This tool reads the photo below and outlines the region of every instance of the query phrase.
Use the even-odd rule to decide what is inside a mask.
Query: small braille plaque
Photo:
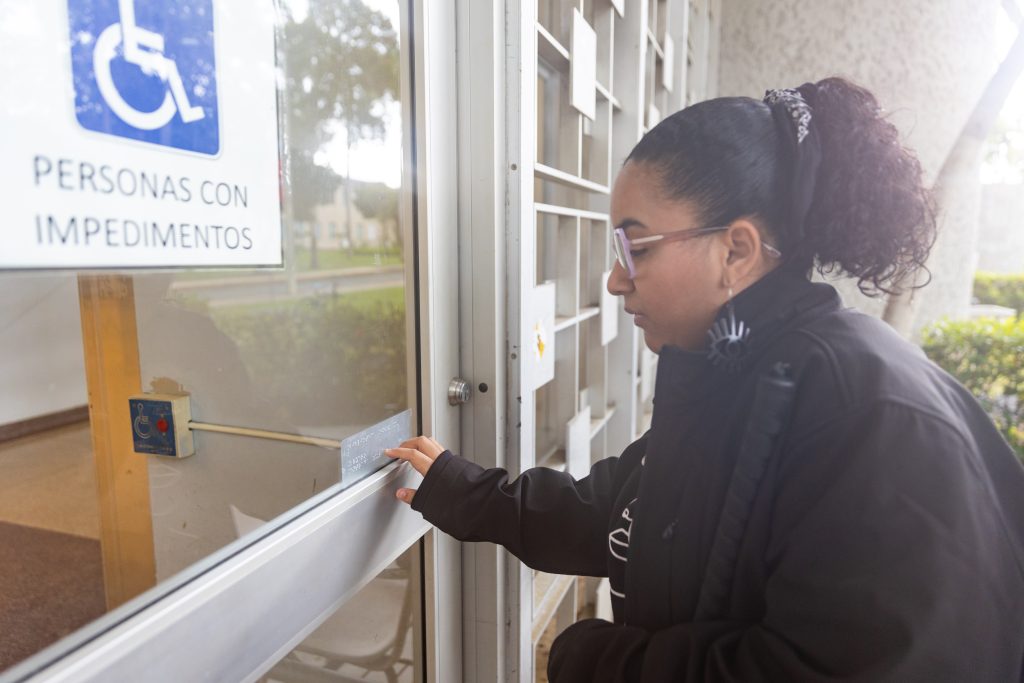
[[[382,452],[386,449],[397,447],[400,443],[412,436],[412,414],[410,410],[406,410],[341,441],[341,486],[346,488],[392,461]]]

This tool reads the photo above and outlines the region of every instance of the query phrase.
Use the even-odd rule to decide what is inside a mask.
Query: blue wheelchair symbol
[[[217,155],[220,150],[212,0],[68,0],[76,118],[81,126],[92,131],[208,155]]]

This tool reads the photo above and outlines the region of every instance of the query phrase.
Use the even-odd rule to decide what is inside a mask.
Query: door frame
[[[423,539],[422,580],[424,667],[428,682],[462,679],[461,547],[453,540],[432,532],[420,515],[394,499],[398,487],[415,487],[421,478],[407,464],[395,462],[343,491],[328,490],[293,509],[264,535],[242,538],[153,589],[142,594],[79,631],[0,675],[0,683],[30,681],[254,681],[300,642],[341,605],[409,547]],[[406,260],[407,298],[416,323],[407,340],[417,353],[414,392],[420,407],[420,429],[457,451],[460,445],[460,408],[447,405],[447,386],[459,372],[457,118],[455,80],[455,5],[449,2],[402,0],[402,38],[409,47],[401,61],[402,98],[413,103],[413,117],[406,117],[404,158],[414,180],[403,184],[409,193],[403,202],[405,238],[415,256]]]

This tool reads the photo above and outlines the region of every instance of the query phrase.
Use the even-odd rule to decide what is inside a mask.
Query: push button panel
[[[194,453],[193,437],[189,425],[190,420],[189,395],[143,394],[130,397],[129,402],[134,449],[137,453],[179,458],[188,457]]]

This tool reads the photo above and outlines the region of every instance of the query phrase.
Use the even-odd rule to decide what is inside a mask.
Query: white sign
[[[621,298],[610,293],[608,289],[608,282],[611,275],[611,270],[602,274],[602,285],[600,305],[601,313],[601,345],[606,346],[618,335],[618,322],[621,308],[620,304]]]
[[[578,9],[573,9],[571,41],[571,59],[570,63],[571,79],[571,105],[590,119],[594,119],[596,114],[596,75],[597,41],[596,32],[587,22]]]
[[[525,366],[525,391],[535,390],[554,379],[555,363],[555,332],[556,286],[554,282],[548,281],[538,286],[531,288],[526,299],[522,345],[523,362]]]
[[[589,473],[591,466],[591,406],[585,406],[578,414],[567,423],[566,430],[566,453],[567,471],[573,478],[578,480],[584,478]]]
[[[0,197],[5,212],[0,227],[0,269],[282,265],[282,258],[273,0],[62,0],[54,2],[0,1]]]

